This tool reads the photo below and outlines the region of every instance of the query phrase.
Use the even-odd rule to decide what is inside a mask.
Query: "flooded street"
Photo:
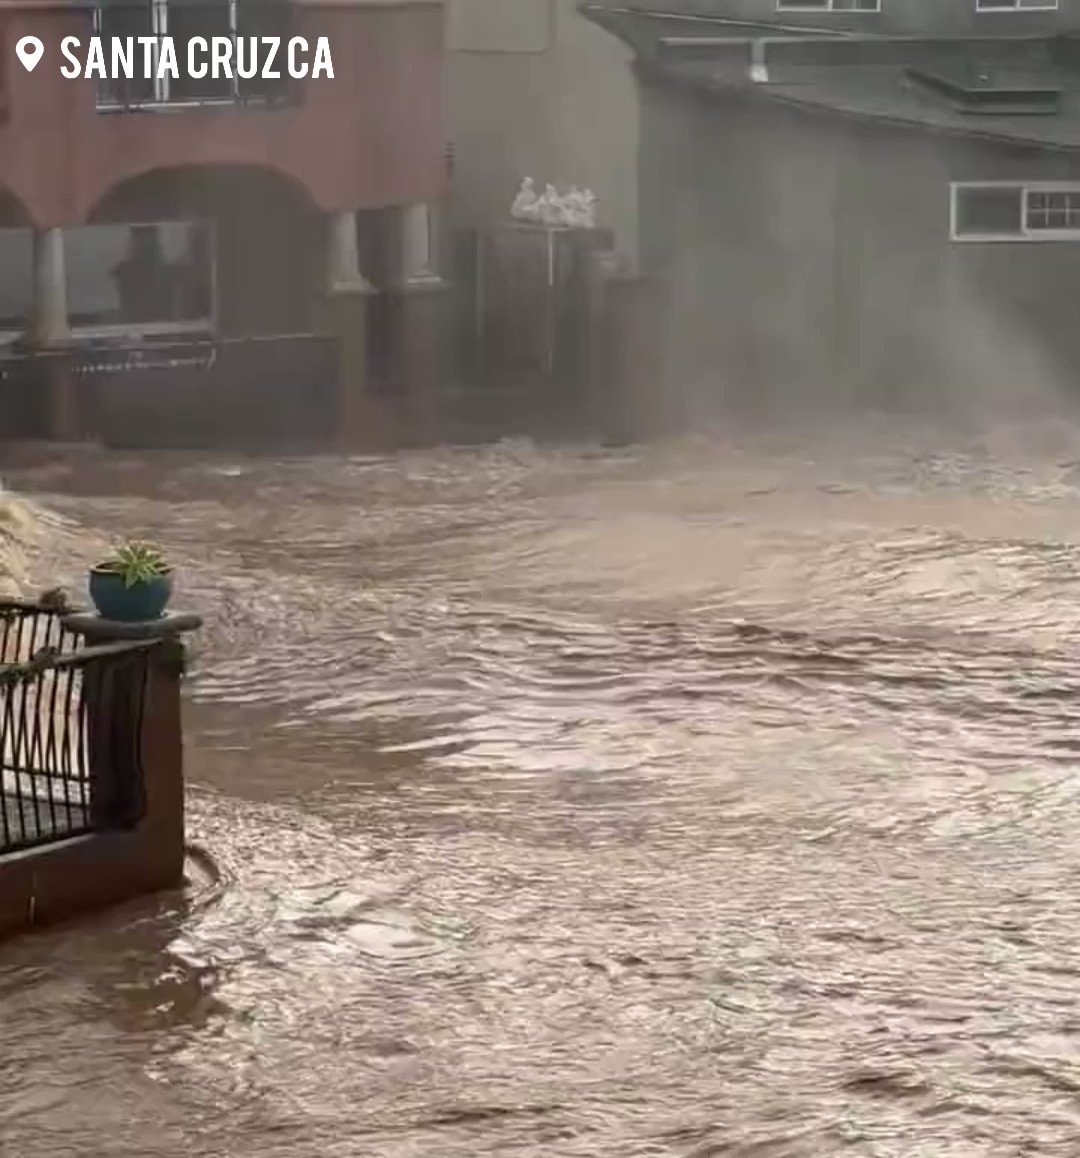
[[[0,947],[0,1154],[21,1158],[667,1158],[1076,1158],[1080,1132],[1080,434],[1053,428],[1025,440],[872,430],[691,442],[621,450],[514,445],[348,460],[93,454],[4,472],[5,482],[78,526],[36,565],[76,587],[102,536],[152,532],[183,567],[177,602],[206,616],[187,699],[190,889]]]

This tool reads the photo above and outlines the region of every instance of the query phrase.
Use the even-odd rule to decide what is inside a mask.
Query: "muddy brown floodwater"
[[[183,563],[182,602],[208,619],[188,697],[191,888],[0,949],[0,1153],[17,1158],[526,1158],[832,1158],[1077,1158],[1080,1139],[1080,435],[1045,431],[1025,442],[876,431],[613,450],[504,446],[363,460],[87,455],[6,473],[6,481],[80,524],[79,548],[40,562],[76,581],[98,533],[153,532]]]

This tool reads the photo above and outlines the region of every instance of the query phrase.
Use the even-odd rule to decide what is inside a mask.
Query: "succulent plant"
[[[171,567],[160,548],[150,543],[135,541],[129,541],[117,547],[113,553],[96,565],[95,570],[118,574],[123,577],[125,587],[129,588],[169,574]]]

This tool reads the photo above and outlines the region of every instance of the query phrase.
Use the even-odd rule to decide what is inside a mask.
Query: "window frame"
[[[775,0],[775,12],[784,14],[869,15],[880,14],[882,10],[883,0],[872,0],[873,8],[842,7],[837,5],[843,4],[845,0],[815,0],[815,4],[800,3],[789,0]]]
[[[101,99],[100,92],[97,101],[97,110],[106,112],[131,108],[151,109],[164,107],[175,108],[194,108],[211,105],[234,105],[240,100],[240,78],[235,71],[229,80],[229,91],[227,95],[196,98],[171,99],[170,89],[172,76],[157,76],[157,68],[160,43],[155,43],[151,50],[154,74],[151,80],[152,94],[147,101],[132,105],[119,101]],[[168,9],[173,0],[144,0],[150,12],[150,34],[158,42],[168,34]],[[228,8],[228,34],[235,40],[239,33],[239,0],[218,0]],[[93,35],[101,35],[102,7],[100,3],[93,8]]]
[[[974,0],[974,8],[977,15],[988,13],[1015,13],[1024,14],[1034,12],[1060,11],[1060,0],[1041,0],[1037,3],[1021,4],[1020,0]]]
[[[1029,226],[1030,199],[1033,194],[1074,193],[1080,198],[1080,181],[1014,181],[955,181],[950,183],[950,206],[949,227],[950,241],[957,243],[995,243],[1080,241],[1080,226],[1064,229],[1047,229]],[[962,192],[968,189],[1003,189],[1016,190],[1020,199],[1021,221],[1020,230],[1015,233],[991,233],[957,232],[959,202]]]

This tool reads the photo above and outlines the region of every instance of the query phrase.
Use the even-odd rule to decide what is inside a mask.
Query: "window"
[[[0,265],[5,271],[0,283],[0,332],[10,335],[24,331],[33,300],[33,247],[32,234],[29,229],[0,229]]]
[[[211,225],[190,220],[143,224],[87,226],[64,232],[69,318],[75,327],[186,327],[209,324],[214,312],[213,293],[213,237]]]
[[[975,0],[975,7],[977,12],[1032,11],[1058,10],[1060,0]]]
[[[118,109],[166,104],[197,104],[257,101],[263,103],[283,97],[288,74],[280,53],[276,66],[280,79],[261,77],[263,54],[252,51],[251,40],[262,36],[289,37],[289,5],[283,0],[118,0],[94,9],[94,34],[105,39],[107,52],[110,38],[131,43],[131,55],[124,68],[131,75],[99,82],[98,108]],[[219,68],[215,77],[210,52],[203,48],[197,55],[197,63],[207,65],[203,78],[188,74],[188,45],[194,37],[202,37],[210,46],[216,36],[231,43],[230,68]],[[172,38],[179,76],[157,76],[158,45],[151,46],[151,77],[145,77],[144,49],[134,37]],[[256,75],[242,78],[239,68]],[[107,68],[111,72],[120,72],[121,68]]]
[[[1028,231],[1074,231],[1080,233],[1080,189],[1054,191],[1048,190],[1028,190],[1025,196],[1025,224]]]
[[[951,187],[951,238],[956,241],[1003,241],[1080,240],[1080,183],[1019,183],[987,182],[983,183],[954,183]]]
[[[75,331],[168,331],[209,329],[215,313],[213,228],[208,222],[172,221],[137,225],[109,225],[78,227],[63,232],[69,321]],[[23,331],[33,300],[32,237],[28,229],[0,229],[0,262],[6,274],[0,281],[0,332],[15,333]]]
[[[776,0],[776,11],[781,12],[880,12],[882,0]]]

